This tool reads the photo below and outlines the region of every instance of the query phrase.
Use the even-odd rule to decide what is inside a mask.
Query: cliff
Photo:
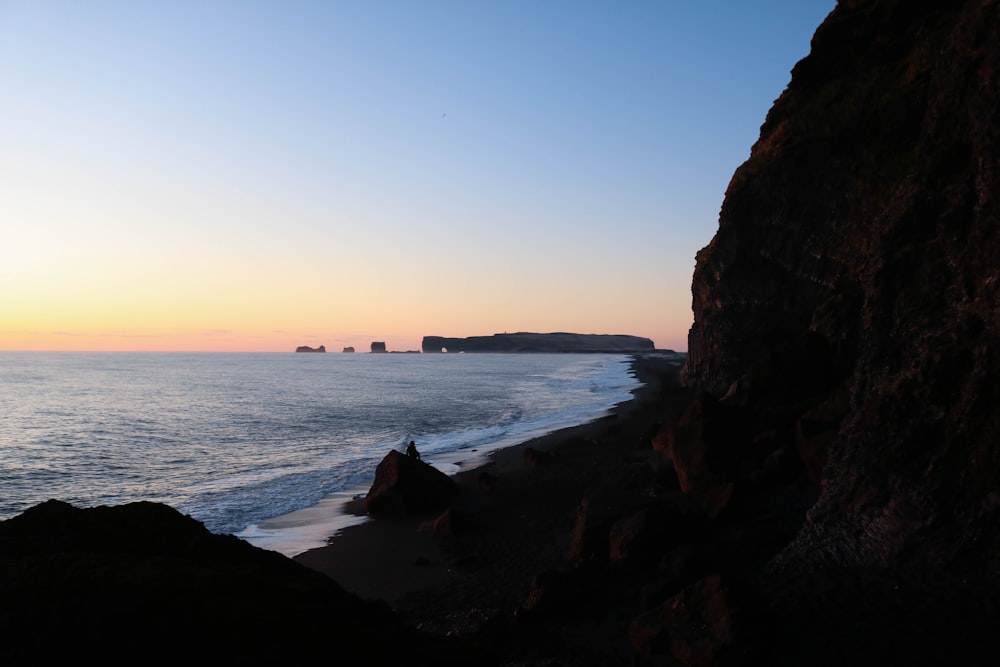
[[[747,161],[737,170],[727,190],[715,238],[698,253],[692,288],[694,317],[684,378],[687,384],[749,412],[759,432],[798,433],[798,447],[811,446],[810,461],[821,487],[797,537],[770,566],[775,571],[806,573],[835,568],[870,568],[966,581],[977,575],[982,586],[996,584],[1000,539],[1000,369],[1000,117],[1000,20],[997,1],[935,2],[842,0],[815,34],[810,55],[795,66],[789,86],[770,111]]]
[[[479,336],[463,338],[450,338],[435,336],[425,336],[422,341],[422,351],[426,353],[450,352],[539,353],[627,353],[651,351],[655,348],[651,339],[625,335],[558,333],[531,333],[521,332],[510,334],[494,334],[490,336]]]

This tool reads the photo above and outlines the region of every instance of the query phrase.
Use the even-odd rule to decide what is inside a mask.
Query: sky
[[[418,350],[424,334],[459,337],[517,331],[628,334],[652,338],[657,347],[686,351],[695,253],[712,239],[726,188],[735,169],[746,159],[766,116],[835,0],[572,0],[368,0],[313,2],[0,0],[0,350],[290,351],[300,344],[367,351],[372,341],[384,341],[390,351]]]

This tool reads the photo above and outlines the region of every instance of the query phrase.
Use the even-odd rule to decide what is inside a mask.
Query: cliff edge
[[[761,425],[802,433],[822,422],[830,437],[811,454],[821,491],[797,538],[774,563],[775,569],[812,570],[833,567],[871,567],[925,573],[953,567],[964,576],[975,570],[995,582],[1000,534],[1000,354],[1000,120],[1000,6],[996,1],[936,2],[842,0],[815,34],[810,55],[795,66],[789,86],[770,111],[749,159],[737,170],[727,190],[715,238],[698,254],[692,289],[694,318],[684,376],[687,385],[753,411]]]
[[[422,341],[421,350],[426,353],[453,352],[550,353],[628,353],[653,351],[654,345],[652,340],[635,336],[623,335],[563,333],[536,333],[520,332],[511,334],[506,333],[462,338],[451,338],[436,336],[425,336]]]

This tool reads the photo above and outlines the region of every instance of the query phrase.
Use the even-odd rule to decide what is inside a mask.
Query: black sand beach
[[[326,546],[299,555],[294,560],[331,577],[348,590],[364,598],[386,600],[410,625],[442,635],[469,634],[491,619],[512,618],[528,597],[533,579],[539,574],[567,566],[576,512],[585,498],[590,507],[614,516],[645,500],[656,471],[649,437],[658,424],[678,413],[689,395],[678,386],[679,365],[668,357],[654,353],[634,356],[632,370],[643,383],[632,400],[618,406],[609,417],[560,431],[493,453],[485,465],[455,475],[461,491],[452,509],[450,528],[434,526],[435,513],[399,519],[379,519],[345,529]],[[526,457],[529,449],[543,454]]]

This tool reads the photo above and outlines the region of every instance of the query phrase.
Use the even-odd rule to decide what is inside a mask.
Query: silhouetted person
[[[416,447],[415,443],[412,439],[408,445],[406,449],[406,455],[410,457],[415,459],[420,460],[421,456]]]

